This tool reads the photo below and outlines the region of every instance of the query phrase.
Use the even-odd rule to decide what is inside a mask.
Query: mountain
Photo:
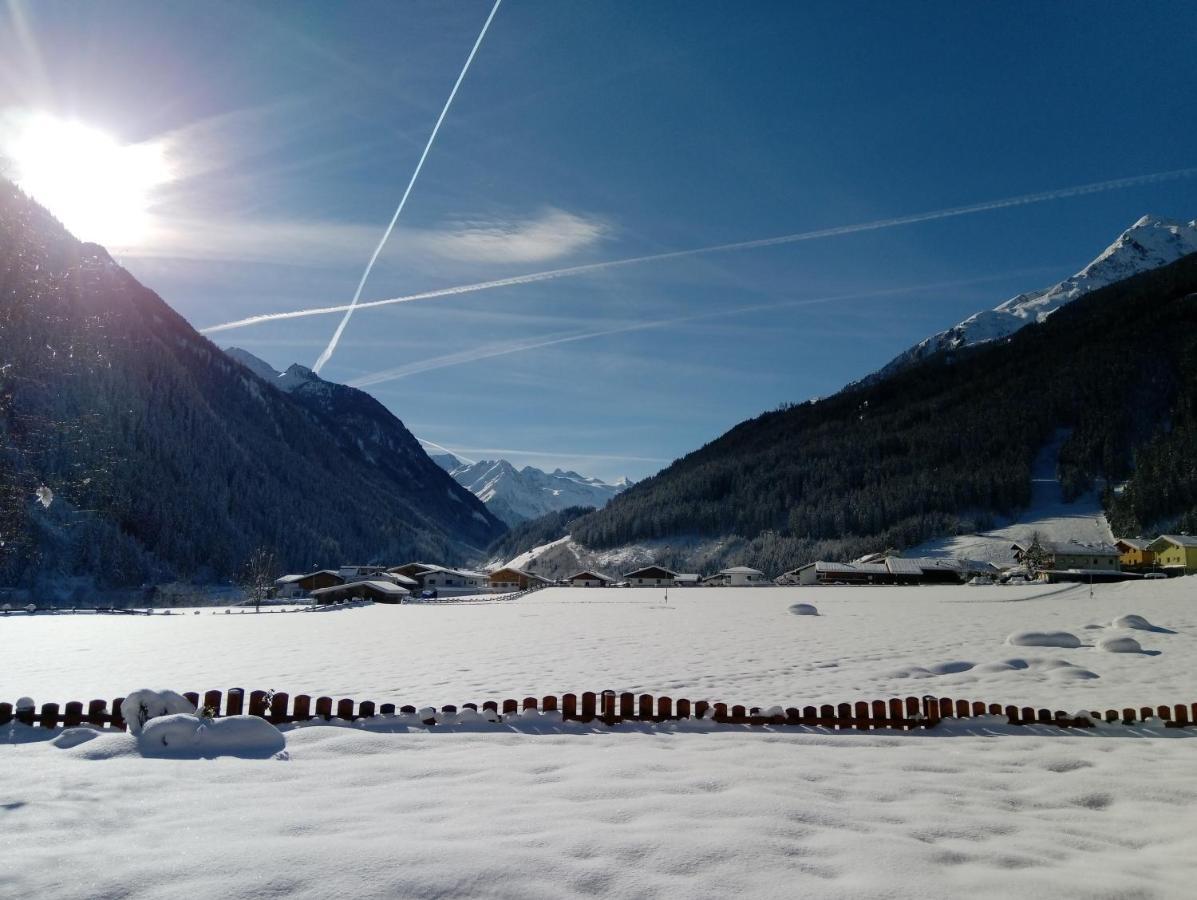
[[[1197,253],[1085,292],[1001,341],[976,342],[902,366],[825,399],[785,407],[744,422],[570,525],[571,540],[593,552],[648,548],[656,561],[674,568],[709,567],[734,560],[775,574],[815,558],[844,559],[887,547],[908,548],[936,538],[985,530],[1031,505],[1031,466],[1049,444],[1059,440],[1056,467],[1064,502],[1097,488],[1115,533],[1145,533],[1163,523],[1178,529],[1197,530],[1197,331]],[[1145,257],[1138,227],[1104,259]]]
[[[528,465],[519,470],[508,461],[500,459],[466,463],[460,461],[449,473],[455,480],[481,500],[494,515],[511,526],[538,518],[548,513],[579,506],[600,508],[631,484],[627,479],[609,483],[558,468],[549,473]],[[437,460],[443,465],[450,460]]]
[[[1161,267],[1197,251],[1197,220],[1186,223],[1145,215],[1124,232],[1094,260],[1071,277],[1048,288],[1018,295],[989,310],[978,312],[949,329],[925,339],[898,356],[865,381],[886,376],[936,354],[1005,338],[1029,324],[1043,321],[1058,309],[1093,291],[1126,279],[1138,273]]]
[[[7,181],[0,182],[0,583],[64,592],[72,585],[124,586],[177,578],[211,581],[232,578],[258,546],[275,550],[284,568],[429,557],[451,561],[472,558],[506,529],[481,503],[429,459],[402,423],[369,396],[296,369],[279,378],[226,356],[96,245],[78,242],[53,217]],[[34,491],[48,487],[48,505],[34,502]]]

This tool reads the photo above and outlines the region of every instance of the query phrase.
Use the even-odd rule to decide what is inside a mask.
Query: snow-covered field
[[[1197,868],[1197,734],[1154,726],[1073,731],[972,722],[921,733],[825,733],[814,729],[624,724],[613,729],[542,721],[433,729],[385,721],[366,726],[312,725],[285,729],[286,758],[159,759],[141,757],[134,737],[113,733],[61,749],[47,730],[5,725],[0,753],[0,843],[10,864],[0,887],[3,897],[727,897],[1189,897]],[[325,614],[10,617],[0,621],[4,693],[45,701],[117,696],[141,686],[194,690],[242,686],[422,705],[608,688],[765,705],[931,694],[1068,709],[1197,701],[1197,578],[1096,586],[1014,587],[698,589],[663,591],[550,589],[508,603],[368,607]],[[1071,648],[1006,644],[1010,634],[1071,632],[1081,645]],[[1145,652],[1113,653],[1096,645],[1110,637],[1135,637]],[[1110,626],[1126,613],[1144,616],[1157,630]],[[798,601],[816,604],[819,616],[792,615]]]

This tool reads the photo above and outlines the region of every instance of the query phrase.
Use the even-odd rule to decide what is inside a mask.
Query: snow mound
[[[158,717],[181,713],[196,713],[196,707],[186,698],[174,691],[164,690],[139,689],[128,693],[123,700],[119,711],[120,715],[127,723],[130,733],[136,736],[141,734],[147,722]]]
[[[177,755],[199,757],[230,756],[253,757],[270,757],[284,750],[286,743],[284,736],[274,725],[257,716],[239,715],[207,720],[188,712],[156,717],[148,721],[138,735],[138,748],[144,756]]]
[[[1107,637],[1100,639],[1097,643],[1097,648],[1106,652],[1121,653],[1142,653],[1143,649],[1137,640],[1131,637]]]
[[[96,728],[88,726],[80,726],[66,729],[51,741],[52,745],[60,749],[70,749],[98,737],[100,733]]]
[[[789,612],[794,615],[801,616],[817,616],[819,613],[816,606],[812,604],[799,602],[801,603],[795,603],[789,606]]]
[[[1145,617],[1135,614],[1125,614],[1114,619],[1111,623],[1110,627],[1150,631],[1154,631],[1157,627],[1148,621]]]
[[[1016,646],[1039,646],[1069,648],[1075,648],[1080,647],[1081,643],[1078,637],[1070,632],[1058,631],[1021,631],[1010,634],[1005,643]]]

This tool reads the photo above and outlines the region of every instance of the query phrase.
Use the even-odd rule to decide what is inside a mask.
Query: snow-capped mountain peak
[[[1044,320],[1055,311],[1083,295],[1143,272],[1166,265],[1197,251],[1197,221],[1183,222],[1145,214],[1124,232],[1096,258],[1073,276],[1051,287],[1018,295],[991,309],[978,312],[949,329],[925,339],[898,356],[866,381],[883,377],[936,354],[1007,337],[1027,325]]]
[[[624,478],[615,483],[607,483],[601,480],[558,468],[549,473],[529,465],[519,469],[507,460],[497,459],[467,463],[461,462],[449,472],[456,481],[484,502],[493,514],[512,525],[558,510],[574,506],[602,506],[632,483]],[[449,454],[436,459],[444,467],[448,461]]]

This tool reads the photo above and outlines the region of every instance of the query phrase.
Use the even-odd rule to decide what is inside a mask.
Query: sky
[[[1045,3],[781,3],[504,0],[455,96],[397,225],[361,293],[364,302],[593,263],[843,226],[1197,166],[1197,81],[1188,76],[1197,6],[1182,4]],[[968,314],[1073,274],[1145,212],[1189,221],[1197,216],[1197,177],[1186,177],[958,216],[782,244],[654,261],[356,311],[321,376],[369,389],[418,436],[474,459],[503,456],[518,464],[640,479],[763,410],[832,393]],[[129,178],[153,172],[136,218],[80,217],[79,238],[106,243],[119,261],[200,329],[253,315],[347,304],[398,203],[493,2],[285,3],[0,1],[0,170],[13,172],[13,138],[36,116],[84,124],[142,152]],[[316,363],[341,314],[272,321],[209,335],[221,346],[241,346],[279,368]]]

